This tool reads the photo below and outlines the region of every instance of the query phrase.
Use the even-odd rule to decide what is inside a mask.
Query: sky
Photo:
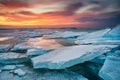
[[[4,27],[5,28],[29,28],[33,27],[52,28],[59,28],[63,27],[67,28],[74,27],[85,28],[89,28],[112,27],[119,24],[120,22],[120,0],[0,0],[0,28]]]

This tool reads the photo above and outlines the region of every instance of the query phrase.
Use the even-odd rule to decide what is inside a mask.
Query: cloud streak
[[[86,27],[103,26],[101,27],[109,26],[113,26],[119,24],[120,24],[120,8],[119,10],[120,4],[120,0],[108,0],[110,1],[104,0],[83,0],[85,1],[77,0],[39,0],[0,0],[0,25],[21,26],[30,26],[55,27],[71,27]],[[3,26],[0,26],[1,27]]]

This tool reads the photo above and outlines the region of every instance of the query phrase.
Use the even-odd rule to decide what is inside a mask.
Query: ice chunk
[[[77,46],[74,46],[62,48],[51,52],[50,53],[39,56],[32,58],[33,67],[36,68],[42,68],[57,69],[61,69],[73,66],[73,65],[85,62],[86,61],[88,61],[98,56],[107,52],[111,50],[111,48],[115,48],[118,46],[114,45],[81,45]]]
[[[53,38],[66,38],[64,39],[68,38],[72,38],[85,35],[86,34],[88,33],[86,32],[75,32],[69,31],[61,32],[63,31],[59,32],[61,31],[57,32],[53,34],[44,36],[44,38],[50,38],[48,39]]]
[[[99,73],[99,76],[105,80],[119,80],[120,78],[120,57],[112,56],[108,56],[110,57],[107,57],[103,66]]]
[[[117,25],[117,26],[107,33],[104,37],[107,38],[115,40],[114,39],[120,40],[120,25]]]
[[[88,80],[88,79],[81,75],[77,73],[71,71],[65,70],[53,70],[43,69],[35,70],[24,68],[26,69],[22,69],[22,72],[23,75],[23,72],[27,73],[26,74],[22,76],[19,77],[18,72],[19,73],[21,76],[20,72],[21,73],[20,69],[19,71],[18,69],[17,72],[17,73],[16,73],[18,76],[17,76],[6,71],[2,72],[2,74],[0,74],[0,80]],[[12,72],[13,74],[14,72],[15,71]]]
[[[13,70],[17,67],[14,65],[6,65],[1,69],[4,70]]]
[[[104,38],[99,38],[97,39],[89,39],[79,40],[75,41],[75,44],[102,44],[115,45],[120,45],[120,40],[112,40]]]
[[[15,66],[19,68],[20,67],[24,67],[26,65],[22,64],[18,64]]]
[[[35,47],[25,42],[23,43],[22,43],[15,45],[13,49],[10,50],[14,51],[24,51],[28,49],[34,48]]]
[[[27,55],[32,56],[41,55],[47,53],[47,50],[46,50],[42,48],[37,48],[39,49],[30,49],[27,51]]]
[[[108,28],[106,29],[101,30],[93,32],[92,32],[80,38],[83,39],[90,39],[101,38],[102,37],[112,29]]]
[[[25,72],[21,69],[17,69],[13,71],[15,72],[14,73],[21,77],[22,76],[23,76],[27,73]]]
[[[5,44],[7,45],[0,45],[0,52],[7,52],[10,48],[11,47],[10,44]]]
[[[115,50],[113,53],[113,51],[106,54],[106,56],[119,56],[120,58],[120,50]]]
[[[28,56],[26,54],[22,54],[18,53],[9,52],[7,53],[0,53],[0,63],[3,64],[13,64],[27,62],[28,60]]]
[[[80,39],[82,40],[79,40],[79,39],[75,41],[75,44],[108,44],[115,45],[120,44],[120,25],[118,25],[118,26],[112,29],[113,30],[109,29],[106,29],[94,32],[91,33],[87,35]]]
[[[2,35],[7,36],[5,35],[10,36],[11,36],[23,38],[30,38],[31,36],[31,38],[35,37],[39,37],[45,34],[50,34],[55,32],[51,30],[44,30],[36,29],[32,30],[34,29],[30,30],[31,29],[27,30],[15,30],[12,32],[8,32]]]
[[[38,76],[36,80],[88,80],[88,79],[81,75],[77,73],[71,71],[65,70],[64,70],[56,71],[58,70],[54,71],[48,71],[50,70],[46,71],[43,72],[43,69],[41,73],[43,75]],[[39,74],[40,74],[40,73],[39,72]]]

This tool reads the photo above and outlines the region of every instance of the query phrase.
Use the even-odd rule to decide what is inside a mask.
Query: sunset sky
[[[38,27],[51,28],[70,27],[85,27],[89,28],[100,27],[109,27],[114,26],[120,23],[120,0],[0,0],[0,28],[6,27],[11,28],[21,28]]]

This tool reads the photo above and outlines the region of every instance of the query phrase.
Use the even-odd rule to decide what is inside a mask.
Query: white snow
[[[41,55],[47,53],[47,50],[46,50],[42,48],[37,48],[39,49],[28,49],[27,51],[27,55],[32,56]]]

